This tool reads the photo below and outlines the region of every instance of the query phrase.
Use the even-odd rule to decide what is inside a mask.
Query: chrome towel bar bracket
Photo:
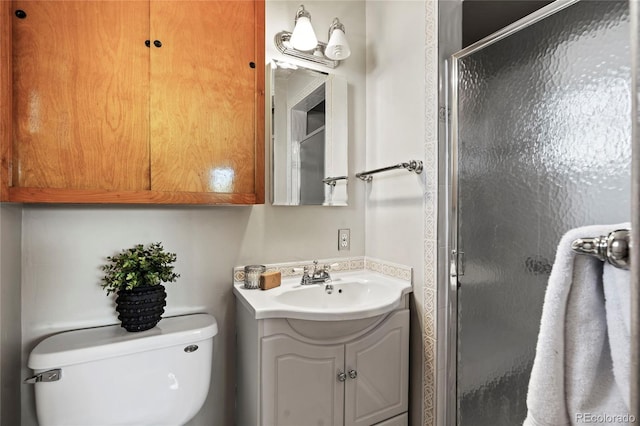
[[[323,183],[324,183],[330,186],[335,187],[338,180],[348,180],[348,176],[338,176],[334,177],[328,177],[323,179]]]
[[[623,269],[629,269],[629,263],[630,241],[629,236],[631,232],[627,229],[616,230],[606,235],[590,238],[583,238],[577,239],[572,242],[571,247],[574,251],[580,254],[592,255],[602,261],[606,261],[616,267]]]
[[[411,172],[415,172],[416,174],[420,174],[423,169],[423,162],[419,160],[411,160],[410,162],[402,163],[387,167],[361,172],[356,174],[356,177],[366,182],[371,182],[373,178],[372,174],[403,168]]]

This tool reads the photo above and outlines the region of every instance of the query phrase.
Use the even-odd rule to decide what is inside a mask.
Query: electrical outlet
[[[350,250],[350,229],[339,229],[338,244],[338,250],[341,251],[346,250],[346,251]]]

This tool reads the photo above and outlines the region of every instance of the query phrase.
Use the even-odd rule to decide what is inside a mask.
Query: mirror
[[[348,132],[347,109],[347,83],[345,77],[329,74],[280,61],[272,61],[267,67],[267,80],[270,93],[271,161],[271,201],[273,205],[286,205],[290,206],[305,205],[347,206],[347,146]]]

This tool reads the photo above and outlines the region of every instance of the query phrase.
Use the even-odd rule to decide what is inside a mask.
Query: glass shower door
[[[627,1],[583,1],[545,7],[531,19],[484,43],[475,44],[453,56],[452,163],[455,246],[458,253],[457,288],[457,424],[465,426],[512,426],[522,424],[526,414],[527,387],[533,362],[546,285],[558,242],[565,231],[582,225],[616,223],[630,221],[631,110],[631,69],[629,41],[629,13]]]

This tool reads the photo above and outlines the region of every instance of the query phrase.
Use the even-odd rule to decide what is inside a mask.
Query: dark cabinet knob
[[[150,40],[145,40],[145,45],[146,47],[150,47]]]
[[[25,11],[21,10],[16,10],[15,13],[16,17],[18,17],[20,19],[25,19],[27,15]]]
[[[160,40],[154,40],[153,45],[154,43],[154,46],[158,48],[162,46],[162,44]]]

